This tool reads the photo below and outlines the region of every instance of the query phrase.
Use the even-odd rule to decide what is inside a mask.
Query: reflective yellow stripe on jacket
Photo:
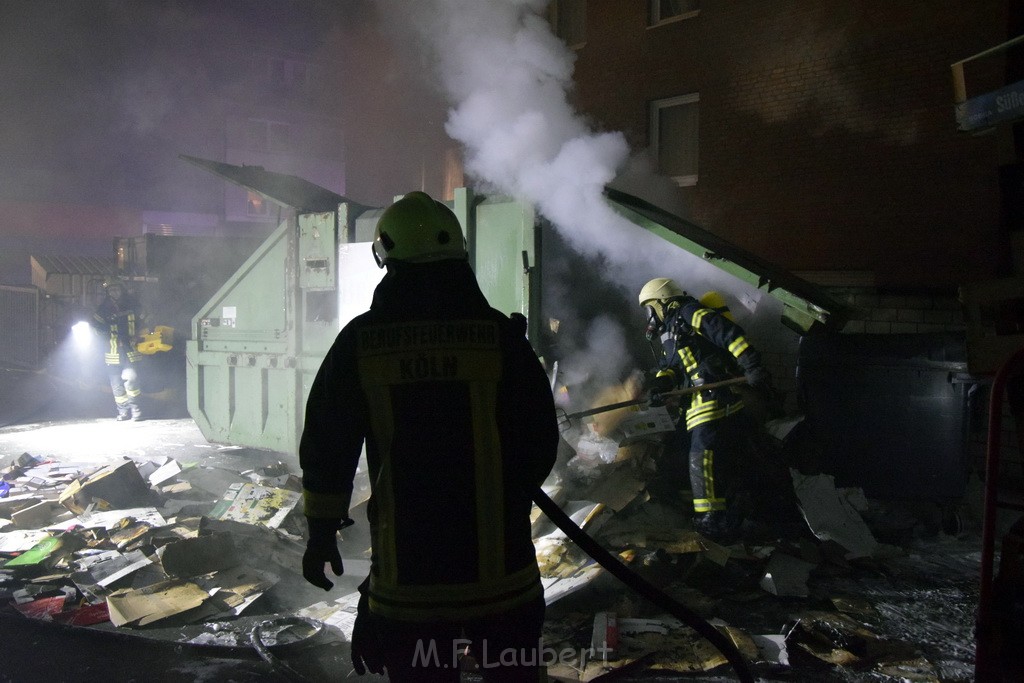
[[[374,570],[370,578],[369,602],[373,613],[409,621],[468,618],[490,614],[522,604],[540,594],[539,573],[535,561],[511,572],[506,569],[504,487],[501,440],[494,414],[502,365],[499,327],[492,321],[463,321],[452,323],[425,321],[372,327],[360,339],[357,368],[370,411],[371,429],[379,458],[370,464],[373,487]],[[473,462],[461,464],[472,468],[475,506],[465,505],[475,524],[475,531],[461,545],[460,569],[471,568],[475,580],[449,583],[427,583],[410,576],[418,563],[409,558],[410,549],[399,544],[403,526],[412,520],[402,519],[403,501],[394,499],[396,490],[409,490],[408,475],[392,460],[397,448],[409,449],[409,444],[396,444],[398,432],[394,410],[395,396],[420,384],[463,387],[471,412]],[[432,514],[451,515],[451,509],[439,509]],[[429,488],[437,482],[412,482]],[[436,476],[444,478],[443,464]],[[418,539],[426,546],[430,539]],[[452,508],[462,501],[452,500]]]

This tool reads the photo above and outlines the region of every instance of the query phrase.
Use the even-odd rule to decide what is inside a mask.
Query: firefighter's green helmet
[[[639,294],[639,305],[642,307],[655,302],[663,302],[675,298],[680,298],[686,296],[685,292],[673,279],[662,277],[649,280],[642,288]]]
[[[458,218],[444,203],[435,200],[424,192],[414,191],[405,195],[385,210],[378,220],[373,241],[373,254],[379,266],[383,267],[392,261],[418,263],[455,259],[464,260],[468,258],[466,243]]]

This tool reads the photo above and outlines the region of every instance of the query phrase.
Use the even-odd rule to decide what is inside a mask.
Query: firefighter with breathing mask
[[[386,670],[391,681],[459,681],[455,650],[469,640],[485,680],[541,681],[538,649],[545,607],[530,525],[530,491],[546,478],[555,460],[558,432],[552,395],[542,367],[527,340],[523,316],[508,317],[489,306],[470,267],[461,225],[451,209],[423,192],[410,192],[383,212],[377,224],[372,255],[388,271],[375,290],[370,309],[344,326],[323,362],[310,391],[300,449],[305,514],[310,528],[302,573],[311,584],[330,589],[323,567],[327,562],[336,576],[344,571],[335,532],[348,525],[354,474],[364,440],[372,490],[367,508],[372,550],[370,575],[360,588],[361,598],[351,645],[356,672]]]
[[[663,355],[658,370],[648,386],[653,395],[687,386],[697,387],[744,375],[753,390],[772,395],[770,374],[762,367],[761,355],[747,340],[744,330],[731,319],[731,315],[689,295],[672,279],[661,277],[648,281],[639,292],[639,303],[646,311],[648,340],[660,338]],[[693,500],[695,529],[712,540],[728,544],[737,541],[743,514],[737,507],[734,498],[742,478],[743,458],[750,453],[750,441],[755,425],[741,395],[728,386],[695,392],[682,418],[689,436],[689,473]]]

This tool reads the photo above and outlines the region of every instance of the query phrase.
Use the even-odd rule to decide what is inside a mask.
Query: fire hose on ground
[[[708,622],[633,571],[600,545],[579,526],[538,486],[532,493],[533,500],[544,514],[578,546],[606,570],[640,595],[665,610],[705,638],[725,657],[736,673],[738,678],[745,683],[751,683],[755,680],[746,661],[733,642],[724,634]]]
[[[531,491],[531,497],[541,511],[578,546],[606,570],[640,595],[667,611],[709,641],[727,660],[741,681],[751,683],[755,680],[746,661],[734,643],[724,634],[698,615],[638,575],[600,545],[569,517],[540,487]],[[651,398],[641,398],[611,404],[560,416],[562,423],[610,411],[649,403]],[[726,380],[662,393],[664,397],[688,395],[700,391],[728,386],[747,382],[743,376]]]
[[[531,492],[531,497],[541,511],[572,541],[606,570],[641,596],[665,610],[706,639],[725,657],[742,683],[754,683],[754,678],[746,661],[733,642],[714,626],[630,569],[600,545],[566,514],[539,486]],[[323,626],[318,621],[295,617],[285,617],[259,623],[250,632],[250,643],[263,660],[288,679],[297,683],[304,683],[309,680],[271,653],[263,640],[263,631],[268,628],[298,624],[310,626],[315,630],[310,637],[319,633]]]

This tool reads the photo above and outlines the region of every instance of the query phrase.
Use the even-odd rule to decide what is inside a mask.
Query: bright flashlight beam
[[[92,332],[90,324],[84,321],[76,322],[72,327],[72,334],[76,345],[82,347],[90,345],[92,340]]]

